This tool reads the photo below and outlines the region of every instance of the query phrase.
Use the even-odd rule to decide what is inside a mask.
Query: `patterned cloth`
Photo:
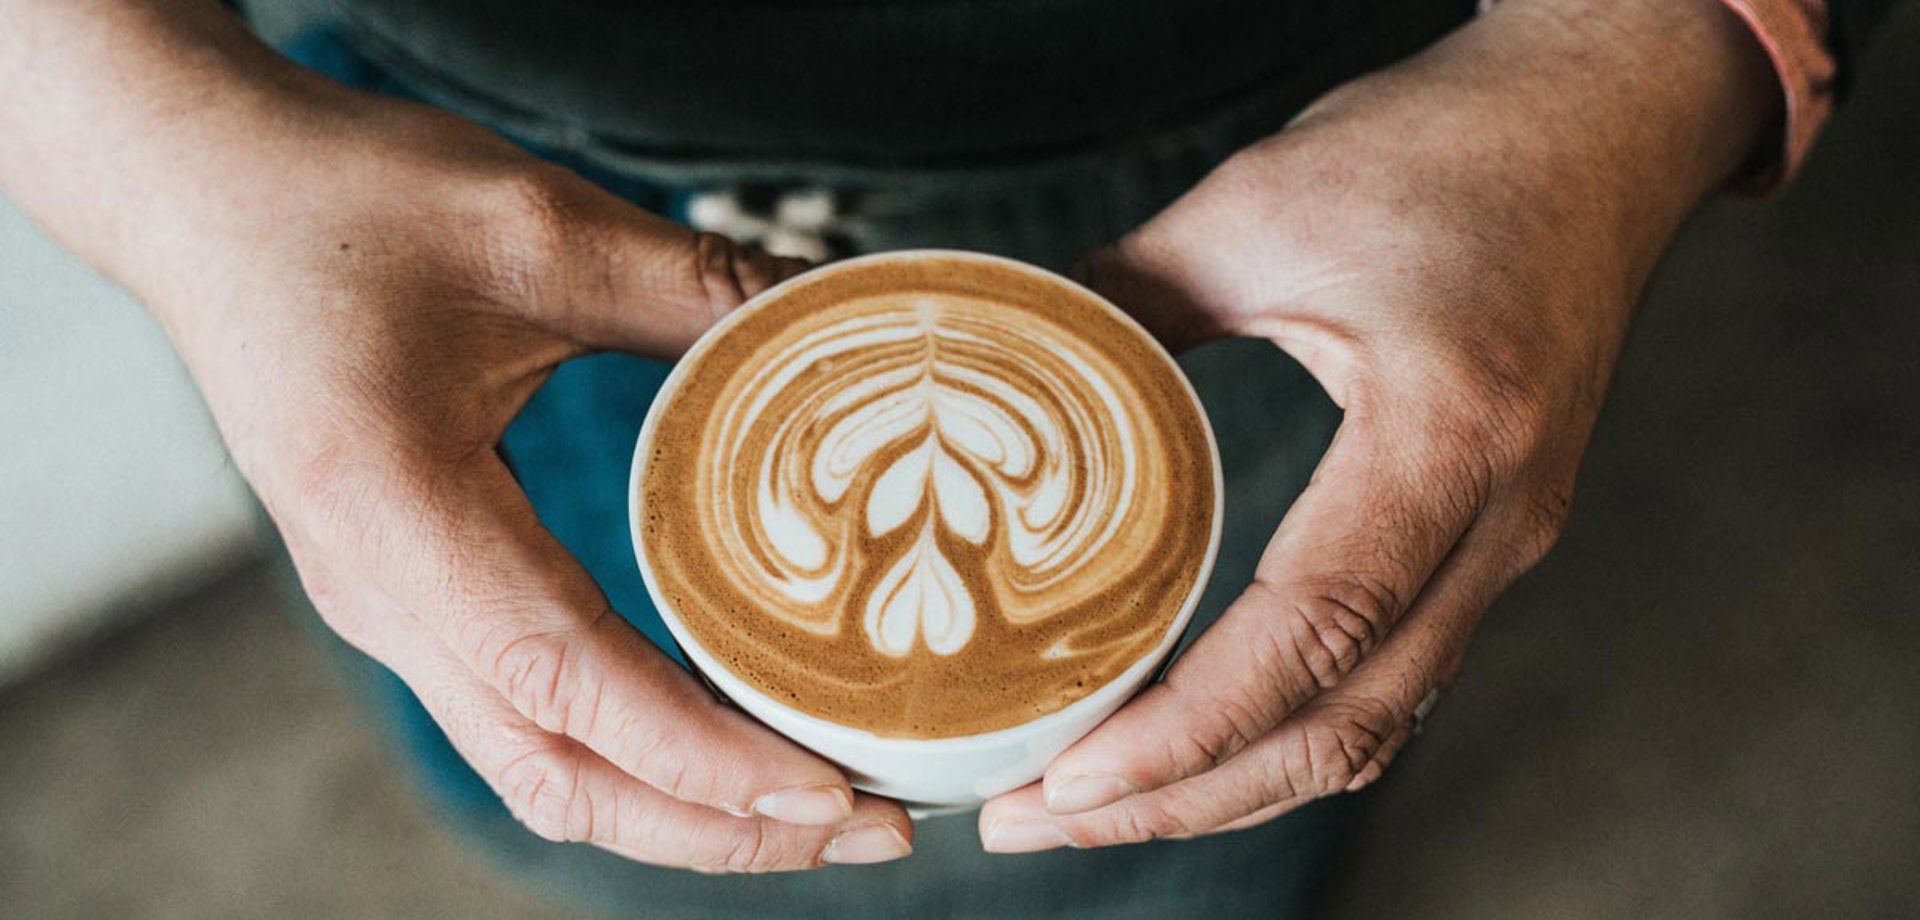
[[[854,255],[859,250],[850,231],[858,221],[859,203],[854,195],[825,187],[806,185],[791,187],[756,183],[697,190],[686,204],[686,222],[697,229],[720,233],[741,242],[757,244],[774,254],[821,261]]]

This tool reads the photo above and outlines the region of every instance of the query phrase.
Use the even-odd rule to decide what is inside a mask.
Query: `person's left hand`
[[[1749,35],[1712,0],[1512,1],[1420,58],[1337,91],[1279,135],[1236,156],[1166,212],[1087,262],[1085,278],[1176,348],[1223,335],[1266,337],[1301,362],[1346,412],[1333,446],[1268,546],[1250,587],[1159,682],[1054,761],[1042,782],[991,800],[979,818],[984,846],[997,853],[1096,846],[1248,828],[1321,796],[1359,788],[1379,776],[1409,735],[1417,706],[1451,677],[1482,611],[1555,542],[1568,509],[1574,476],[1640,290],[1665,244],[1693,203],[1729,175],[1769,114],[1768,75]],[[1667,46],[1708,50],[1695,58],[1664,54]]]

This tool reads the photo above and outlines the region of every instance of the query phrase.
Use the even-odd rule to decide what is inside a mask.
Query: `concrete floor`
[[[1920,917],[1920,574],[1920,182],[1920,55],[1920,9],[1909,5],[1884,36],[1853,100],[1794,189],[1768,205],[1714,204],[1692,225],[1655,285],[1586,467],[1571,529],[1553,558],[1500,603],[1481,631],[1466,671],[1416,745],[1374,797],[1334,897],[1334,917]],[[519,889],[442,834],[256,568],[0,697],[0,914],[8,917],[443,916],[486,918],[565,915],[560,905]]]

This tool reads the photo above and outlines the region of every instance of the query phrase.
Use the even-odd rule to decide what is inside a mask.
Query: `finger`
[[[767,288],[812,266],[804,260],[773,256],[758,247],[740,244],[716,233],[696,231],[639,208],[562,169],[534,173],[528,181],[514,185],[506,204],[508,233],[517,243],[517,252],[503,257],[502,294],[525,304],[556,330],[591,348],[622,350],[658,357],[677,356],[720,317]]]
[[[590,346],[676,356],[717,320],[762,291],[811,267],[805,260],[773,256],[756,246],[741,244],[713,232],[695,231],[636,210],[621,233],[608,240],[605,254],[587,262],[589,272],[597,260],[610,266],[606,286],[577,305],[579,322],[574,331],[579,339]]]
[[[1357,792],[1377,781],[1412,736],[1414,722],[1411,718],[1398,727],[1375,754],[1371,760],[1342,791],[1349,792]]]
[[[622,839],[586,841],[600,848],[635,861],[680,867],[711,874],[730,874],[815,868],[825,865],[865,865],[898,860],[912,854],[913,827],[910,818],[893,801],[863,794],[856,796],[854,815],[837,827],[818,829],[783,824],[766,819],[737,819],[705,809],[700,818],[734,826],[757,821],[759,827],[744,829],[720,828],[713,832],[731,838],[705,848],[706,856],[696,861],[685,860],[686,846],[672,834],[661,835],[661,846],[637,847]],[[661,812],[641,811],[641,820],[654,820]],[[797,855],[790,862],[781,855],[790,852]],[[817,854],[810,863],[805,857],[809,852]],[[693,807],[672,801],[671,807]]]
[[[576,741],[545,732],[516,712],[411,618],[391,614],[374,618],[380,626],[364,637],[415,693],[452,743],[528,828],[549,840],[588,842],[643,862],[715,872],[770,872],[812,868],[829,863],[867,863],[899,858],[910,852],[913,829],[901,806],[883,799],[862,795],[846,817],[832,824],[805,826],[755,817],[739,817],[676,799],[627,775]]]
[[[1222,335],[1223,331],[1207,312],[1197,307],[1199,294],[1188,287],[1192,274],[1171,254],[1159,253],[1145,234],[1136,233],[1090,253],[1073,269],[1072,276],[1135,318],[1168,349],[1176,354]]]
[[[1470,476],[1449,472],[1443,459],[1458,452],[1437,435],[1388,434],[1420,429],[1350,415],[1307,490],[1288,513],[1257,567],[1255,581],[1173,666],[1163,682],[1152,687],[1051,763],[1044,780],[1049,806],[1063,815],[1094,809],[1129,794],[1153,790],[1209,769],[1267,732],[1310,698],[1339,684],[1389,632],[1482,507],[1482,492]]]
[[[1045,797],[1034,788],[987,803],[982,815],[983,835],[995,836],[1001,846],[1099,846],[1165,837],[1187,837],[1219,829],[1247,827],[1268,820],[1320,797],[1363,786],[1378,777],[1406,742],[1415,710],[1432,689],[1450,679],[1481,612],[1516,575],[1504,515],[1472,530],[1401,624],[1374,655],[1339,686],[1312,699],[1275,729],[1212,770],[1154,791],[1130,796],[1098,809],[1066,816],[1047,811]]]
[[[1343,688],[1311,703],[1275,732],[1255,743],[1221,768],[1154,791],[1125,798],[1099,809],[1065,816],[1048,812],[1039,791],[989,803],[982,813],[983,842],[991,852],[1023,852],[1062,846],[1086,848],[1197,836],[1254,815],[1265,821],[1341,789],[1357,775],[1355,763],[1370,763],[1394,729],[1387,720],[1385,704]]]
[[[355,547],[355,566],[366,571],[396,609],[413,611],[443,645],[526,719],[547,732],[576,739],[613,765],[674,798],[738,815],[757,814],[802,824],[837,824],[850,814],[852,794],[842,771],[714,699],[705,689],[610,609],[598,586],[539,522],[524,495],[495,455],[486,453],[443,469],[404,464],[384,467],[411,470],[401,479],[387,472],[361,501],[376,508],[354,532],[333,532],[325,543]]]
[[[1374,756],[1372,760],[1343,791],[1356,792],[1377,780],[1412,736],[1413,722],[1409,720],[1394,733]],[[1201,836],[1247,829],[1264,824],[1304,804],[1296,799],[1265,806],[1247,815],[1196,835]]]
[[[809,869],[829,864],[867,864],[903,858],[911,853],[912,824],[898,805],[873,796],[859,796],[851,815],[836,825],[804,826],[755,817],[741,818],[671,798],[622,774],[609,764],[576,746],[572,752],[531,746],[517,759],[498,767],[494,787],[524,824],[540,836],[559,842],[587,842],[638,861],[710,872],[755,873]]]
[[[1050,813],[1039,789],[989,802],[983,809],[981,823],[984,846],[994,852],[1024,852],[1063,846],[1085,848],[1200,835],[1260,812],[1264,821],[1316,799],[1342,790],[1375,760],[1398,727],[1394,710],[1403,703],[1409,713],[1419,699],[1396,672],[1406,665],[1403,650],[1391,647],[1357,671],[1350,682],[1310,702],[1275,731],[1255,742],[1219,768],[1153,791],[1127,797],[1099,809],[1068,815]],[[1398,632],[1389,646],[1403,643]]]

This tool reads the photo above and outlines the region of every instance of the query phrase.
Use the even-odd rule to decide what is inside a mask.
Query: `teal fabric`
[[[759,877],[712,877],[636,864],[583,845],[550,844],[524,831],[449,745],[408,690],[388,673],[342,647],[341,662],[371,697],[427,793],[452,823],[512,871],[551,892],[617,913],[654,917],[1306,917],[1335,852],[1353,797],[1326,800],[1250,831],[1183,842],[1161,842],[1125,848],[995,857],[980,852],[971,815],[927,819],[918,825],[915,856],[894,864]],[[1055,267],[1151,216],[1232,151],[1272,130],[1275,124],[1248,112],[1281,112],[1304,103],[1315,86],[1343,73],[1278,82],[1246,104],[1204,110],[1122,147],[1039,162],[857,177],[862,209],[856,244],[867,251],[916,246],[961,246],[991,251]],[[629,356],[600,354],[563,365],[511,426],[502,448],[544,522],[583,562],[627,620],[663,647],[671,647],[637,575],[625,521],[625,481],[635,435],[667,366]],[[1331,439],[1339,412],[1297,364],[1263,343],[1233,342],[1211,345],[1181,358],[1219,435],[1226,479],[1227,514],[1219,563],[1188,639],[1210,624],[1248,579],[1266,541]],[[674,217],[700,183],[676,172],[613,167],[591,151],[518,137],[519,142],[644,206]],[[422,92],[371,61],[337,31],[320,28],[289,45],[289,56],[347,83],[378,92],[419,98]],[[857,180],[831,168],[769,162],[767,168],[797,181],[828,186]]]

